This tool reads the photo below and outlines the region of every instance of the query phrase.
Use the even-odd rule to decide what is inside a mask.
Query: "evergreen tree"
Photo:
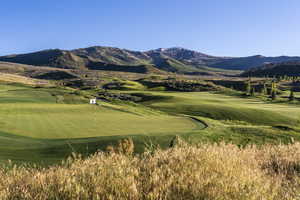
[[[293,101],[295,98],[293,89],[290,90],[289,101]]]
[[[267,95],[268,94],[266,82],[265,84],[264,82],[262,91],[263,95]]]
[[[277,89],[276,84],[273,80],[271,88],[271,96],[272,100],[275,100],[277,96]]]
[[[246,94],[249,95],[251,94],[251,80],[249,79],[246,84]]]
[[[255,96],[255,88],[253,88],[255,87],[251,88],[251,93],[250,94],[251,96]]]
[[[271,94],[271,99],[274,100],[277,98],[276,91],[273,90]]]
[[[273,88],[274,86],[274,90],[277,94],[277,83],[276,82],[272,83],[274,84]]]

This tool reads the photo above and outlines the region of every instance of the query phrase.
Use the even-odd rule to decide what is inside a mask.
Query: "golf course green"
[[[84,92],[68,88],[48,87],[35,87],[18,84],[4,84],[0,85],[0,160],[11,160],[17,163],[35,163],[50,164],[57,163],[74,153],[88,155],[99,150],[104,150],[109,145],[116,145],[120,139],[131,137],[135,145],[135,152],[142,152],[147,148],[158,146],[165,148],[169,146],[171,140],[177,135],[192,143],[207,142],[232,142],[239,145],[288,142],[292,139],[300,140],[299,122],[300,110],[296,105],[288,104],[279,104],[264,102],[257,98],[246,98],[214,92],[172,92],[138,91],[111,91],[125,93],[139,97],[140,101],[135,103],[126,101],[98,101],[98,105],[89,105],[89,91]]]
[[[141,137],[156,136],[160,137],[187,133],[204,128],[204,125],[199,122],[188,117],[170,115],[141,106],[135,106],[123,104],[117,105],[99,101],[99,105],[92,105],[88,104],[88,99],[69,91],[55,88],[35,88],[27,86],[17,85],[0,85],[0,92],[0,159],[25,160],[38,160],[48,162],[51,157],[55,157],[59,160],[66,156],[72,151],[80,153],[87,153],[95,151],[99,148],[104,148],[110,142],[114,142],[120,137],[133,136],[135,135]]]

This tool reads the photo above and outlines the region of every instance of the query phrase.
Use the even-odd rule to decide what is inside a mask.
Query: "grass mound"
[[[174,199],[211,199],[234,200],[247,199],[258,200],[262,199],[279,200],[296,199],[300,188],[300,143],[285,146],[281,145],[275,146],[267,145],[259,148],[254,146],[241,149],[234,145],[229,144],[192,146],[188,146],[179,142],[175,147],[167,150],[159,150],[152,152],[147,152],[141,156],[134,156],[130,154],[108,153],[98,153],[84,160],[79,157],[67,160],[62,166],[54,166],[46,169],[42,168],[36,169],[25,167],[8,166],[0,168],[0,198],[4,200],[11,199],[45,200],[50,199],[125,199],[131,200]]]
[[[142,103],[153,108],[172,114],[183,114],[206,117],[218,120],[236,120],[258,125],[268,125],[275,126],[279,125],[298,126],[299,122],[299,117],[298,113],[300,109],[294,106],[273,104],[263,102],[258,99],[249,99],[226,95],[206,92],[183,93],[175,92],[168,92],[170,93],[153,91],[153,92],[144,93],[144,95],[136,94],[138,96],[144,97]]]
[[[274,125],[282,123],[283,124],[295,125],[299,122],[296,119],[290,118],[279,113],[274,112],[270,110],[263,110],[252,108],[236,108],[231,106],[217,105],[178,105],[174,108],[173,106],[161,106],[163,107],[157,106],[156,108],[170,113],[174,112],[179,113],[206,117],[218,120],[239,120],[247,122],[254,124],[265,125]]]
[[[105,85],[104,84],[104,88],[108,89],[125,90],[144,90],[146,87],[140,83],[135,81],[125,80],[116,80],[112,82]]]

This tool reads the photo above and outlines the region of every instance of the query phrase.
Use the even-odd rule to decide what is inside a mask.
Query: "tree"
[[[276,91],[273,90],[271,94],[271,99],[274,100],[278,97],[277,96]]]
[[[246,94],[249,95],[251,94],[251,80],[249,79],[246,84]]]
[[[255,96],[255,88],[253,88],[255,87],[251,88],[251,93],[250,94],[251,96]]]
[[[295,98],[293,89],[290,90],[289,101],[293,101]]]
[[[271,91],[271,96],[272,100],[275,100],[277,97],[277,87],[275,81],[272,82]]]
[[[266,83],[264,81],[262,92],[265,96],[266,95],[268,94],[267,87]]]

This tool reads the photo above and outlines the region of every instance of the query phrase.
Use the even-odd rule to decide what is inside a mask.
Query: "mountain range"
[[[295,61],[300,61],[300,57],[278,56],[280,57],[267,57],[259,55],[246,57],[224,57],[208,55],[203,53],[179,47],[167,48],[166,49],[162,48],[146,51],[134,51],[112,47],[94,46],[92,47],[69,50],[53,49],[24,54],[19,54],[4,56],[0,56],[0,61],[31,65],[36,66],[44,66],[68,69],[83,69],[98,70],[119,71],[143,73],[156,72],[172,72],[186,74],[205,74],[211,72],[216,72],[224,70],[248,70],[253,67],[258,67],[270,63],[277,63]]]

